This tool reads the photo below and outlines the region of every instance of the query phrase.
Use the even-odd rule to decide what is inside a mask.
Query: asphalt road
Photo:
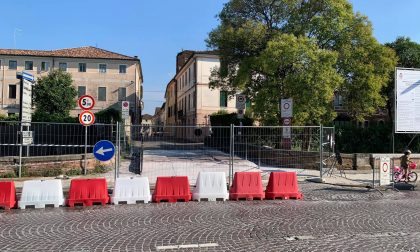
[[[0,251],[420,251],[420,193],[416,191],[396,192],[389,190],[382,194],[374,190],[347,188],[309,183],[300,183],[305,199],[298,201],[294,200],[219,202],[157,203],[150,204],[97,206],[85,208],[33,209],[4,211],[0,211]]]

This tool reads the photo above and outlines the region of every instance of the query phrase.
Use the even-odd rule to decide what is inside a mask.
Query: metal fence
[[[108,140],[117,143],[117,137],[118,129],[116,124],[97,124],[87,127],[73,123],[43,123],[35,122],[23,124],[19,122],[10,122],[0,122],[0,171],[2,171],[2,176],[16,177],[29,176],[36,176],[67,175],[71,176],[76,175],[86,175],[93,172],[105,172],[106,170],[115,169],[115,160],[113,167],[109,164],[101,164],[94,161],[91,153],[95,143],[100,140]],[[32,140],[30,143],[24,143],[21,136],[30,131]]]
[[[274,126],[270,127],[242,126],[211,126],[207,125],[179,126],[132,125],[120,124],[96,124],[86,127],[79,124],[51,123],[33,123],[24,127],[18,122],[0,122],[0,174],[5,174],[4,170],[13,171],[16,176],[29,176],[28,169],[48,170],[50,166],[59,167],[58,173],[81,176],[90,173],[86,167],[96,170],[96,166],[103,167],[102,163],[93,160],[92,151],[94,144],[100,140],[108,140],[114,143],[118,151],[111,163],[107,163],[102,175],[109,178],[140,175],[148,177],[150,182],[154,184],[158,176],[187,176],[193,185],[200,171],[220,171],[225,173],[229,186],[232,181],[234,173],[240,171],[261,171],[266,174],[280,170],[309,171],[310,176],[323,176],[331,158],[334,152],[334,129],[320,126],[303,127],[295,126],[290,127]],[[33,143],[23,146],[20,139],[22,129],[33,132]],[[52,175],[47,172],[40,172],[39,176]]]

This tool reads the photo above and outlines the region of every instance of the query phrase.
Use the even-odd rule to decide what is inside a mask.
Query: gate
[[[150,182],[154,184],[158,176],[188,176],[190,184],[194,184],[200,171],[211,171],[224,172],[229,185],[231,184],[234,173],[240,171],[263,171],[263,177],[272,171],[286,171],[291,170],[299,173],[304,171],[311,176],[323,176],[323,168],[328,165],[325,160],[333,155],[334,141],[334,128],[318,126],[305,127],[295,126],[290,127],[276,126],[211,126],[205,125],[189,126],[121,125],[122,161],[119,171],[120,176],[133,173],[148,177]]]

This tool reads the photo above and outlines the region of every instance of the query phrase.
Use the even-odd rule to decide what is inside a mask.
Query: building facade
[[[167,105],[171,112],[167,111],[171,117],[167,117],[167,126],[172,124],[193,126],[200,125],[206,125],[210,124],[210,115],[219,111],[224,110],[231,113],[236,111],[234,98],[228,96],[226,92],[217,88],[211,89],[209,86],[211,72],[220,66],[220,61],[217,52],[211,51],[183,51],[177,55],[177,72],[174,78],[168,84],[165,97]]]
[[[141,114],[142,86],[143,78],[140,60],[136,56],[132,57],[112,52],[102,49],[94,47],[81,47],[48,51],[30,50],[0,49],[0,113],[8,115],[19,113],[20,82],[16,77],[16,73],[23,71],[34,75],[35,78],[46,76],[50,71],[58,69],[72,74],[73,84],[78,91],[78,96],[87,95],[91,95],[95,100],[95,106],[92,110],[94,113],[108,108],[114,108],[120,110],[121,106],[121,101],[130,101],[130,115],[133,123],[140,122]],[[76,106],[71,112],[71,116],[76,116],[82,111]]]

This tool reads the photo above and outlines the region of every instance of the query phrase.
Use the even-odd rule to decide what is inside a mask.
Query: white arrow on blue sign
[[[100,161],[106,161],[111,160],[115,153],[115,147],[112,142],[111,142],[107,140],[102,140],[98,142],[97,142],[94,147],[93,149],[93,153],[96,159]]]

